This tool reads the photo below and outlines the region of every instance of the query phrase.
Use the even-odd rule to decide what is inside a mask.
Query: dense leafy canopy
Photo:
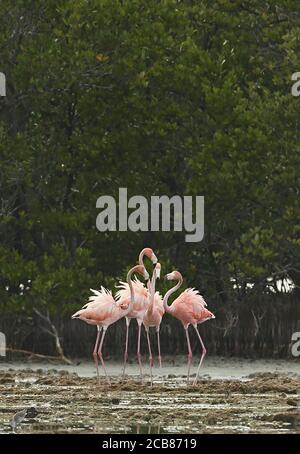
[[[277,279],[289,276],[297,286],[300,280],[299,235],[300,226],[299,185],[300,148],[299,135],[300,99],[291,96],[291,74],[300,69],[300,17],[298,1],[222,0],[177,1],[173,0],[89,0],[45,2],[41,0],[2,0],[0,7],[0,69],[7,77],[7,98],[0,98],[0,242],[0,310],[30,312],[33,306],[43,306],[67,315],[85,299],[89,288],[102,284],[112,287],[136,259],[140,248],[150,245],[157,251],[166,273],[173,267],[183,271],[188,284],[200,288],[215,309],[233,300],[243,303],[249,294],[268,292]],[[96,200],[102,194],[117,196],[119,187],[127,187],[130,195],[205,195],[205,237],[201,243],[184,243],[184,233],[119,232],[101,233],[96,230]]]

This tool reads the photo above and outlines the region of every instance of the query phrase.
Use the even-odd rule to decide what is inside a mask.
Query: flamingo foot
[[[99,371],[98,363],[98,359],[97,352],[93,352],[93,358],[96,366],[97,376],[97,383],[99,386],[100,382]]]
[[[140,375],[141,381],[143,381],[143,372],[142,368],[141,355],[140,353],[137,353],[137,360],[139,365]]]
[[[192,360],[192,354],[189,354],[188,357],[188,368],[187,381],[188,386],[190,382],[190,372]]]
[[[128,360],[128,355],[127,351],[124,355],[124,361],[123,368],[122,377],[124,380],[125,376],[126,367]]]
[[[151,388],[153,385],[153,371],[152,373],[153,367],[153,356],[149,356],[149,360],[150,372]]]
[[[205,356],[207,351],[206,350],[205,348],[202,353],[201,357],[197,371],[195,379],[193,382],[193,386],[195,386],[197,382],[200,370]]]

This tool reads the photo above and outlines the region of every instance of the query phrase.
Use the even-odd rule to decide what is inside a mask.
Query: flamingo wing
[[[132,282],[134,293],[134,301],[135,299],[134,308],[136,310],[141,310],[149,298],[149,293],[147,289],[143,283],[136,278]],[[120,281],[117,287],[119,289],[116,294],[116,299],[118,305],[125,300],[130,300],[130,292],[129,283]]]
[[[93,293],[89,298],[88,302],[83,306],[81,310],[77,311],[71,318],[82,318],[87,320],[91,320],[99,322],[103,321],[112,316],[113,312],[116,307],[116,302],[113,297],[111,292],[103,287],[101,287],[100,291],[91,289]]]
[[[195,288],[189,288],[184,291],[176,298],[171,306],[172,310],[177,312],[181,314],[185,314],[184,317],[193,318],[197,320],[202,318],[204,309],[207,304],[202,296]]]
[[[208,305],[207,304],[202,296],[199,292],[199,291],[193,288],[188,288],[182,292],[174,302],[178,300],[178,304],[183,303],[192,307],[196,307],[198,306],[203,308]]]

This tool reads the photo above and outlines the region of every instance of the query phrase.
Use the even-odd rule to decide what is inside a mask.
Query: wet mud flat
[[[80,377],[74,372],[28,368],[23,370],[0,370],[0,433],[12,433],[11,422],[15,414],[27,408],[36,409],[21,420],[13,430],[17,433],[174,433],[300,433],[300,377],[275,373],[258,373],[248,376],[245,380],[201,378],[196,386],[187,386],[185,378],[171,375],[159,378],[151,388],[146,376],[143,383],[137,378],[113,378],[110,387],[102,377],[99,385],[94,377]]]

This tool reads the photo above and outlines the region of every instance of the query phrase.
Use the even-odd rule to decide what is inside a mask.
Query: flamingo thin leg
[[[94,349],[92,354],[96,366],[97,376],[98,385],[99,383],[99,372],[98,359],[97,352],[99,340],[100,335],[102,327],[97,326],[97,335],[95,344]]]
[[[109,384],[110,384],[110,380],[106,370],[105,363],[103,359],[102,352],[103,343],[107,328],[108,327],[103,327],[103,332],[100,343],[98,351],[98,356],[100,360],[105,373],[106,378]]]
[[[129,327],[131,319],[126,317],[126,335],[125,348],[124,357],[123,374],[122,374],[124,378],[125,372],[126,366],[128,359],[128,343],[129,331]]]
[[[188,369],[187,384],[189,384],[190,372],[191,365],[192,359],[192,353],[190,341],[188,330],[188,326],[186,327],[185,328],[186,336],[188,348]]]
[[[142,321],[140,320],[137,321],[138,325],[138,337],[137,354],[137,358],[139,366],[141,379],[143,379],[143,375],[141,359],[140,348],[141,335],[141,331]]]
[[[162,365],[161,350],[160,345],[160,327],[158,327],[157,330],[157,336],[158,352],[158,358],[159,366],[161,369]]]
[[[153,364],[153,358],[151,348],[151,346],[149,334],[149,330],[150,329],[146,328],[147,342],[148,342],[149,356],[150,373],[151,381],[151,386],[153,386],[153,376],[152,372]]]
[[[195,385],[197,381],[200,369],[207,351],[205,347],[199,332],[197,326],[198,325],[194,325],[195,330],[199,339],[202,349],[202,353],[200,361],[198,366],[196,375],[195,379],[193,383],[193,385]]]

